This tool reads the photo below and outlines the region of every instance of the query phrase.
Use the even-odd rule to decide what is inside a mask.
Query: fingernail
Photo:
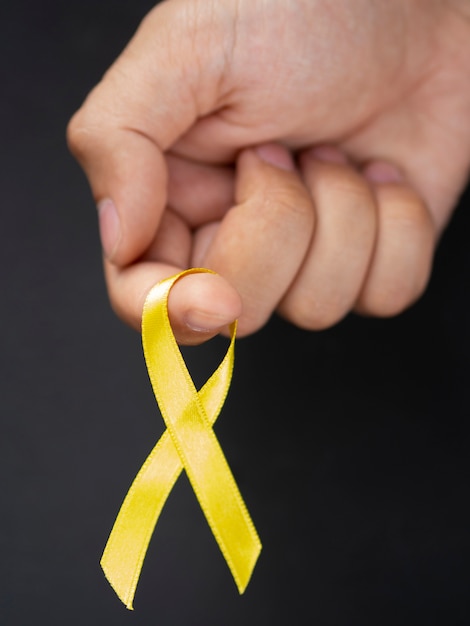
[[[347,164],[348,160],[347,156],[340,150],[333,146],[324,145],[320,146],[313,147],[309,152],[310,156],[311,156],[315,159],[323,162],[341,164]]]
[[[376,161],[366,166],[363,171],[365,178],[371,182],[376,184],[397,183],[403,182],[404,177],[401,171],[395,166],[390,163],[383,161]]]
[[[112,259],[115,253],[119,243],[121,234],[119,217],[115,205],[111,199],[104,199],[98,203],[98,207],[99,226],[101,241],[104,253],[110,259]]]
[[[259,157],[266,163],[287,171],[295,171],[295,163],[289,151],[281,146],[276,144],[265,144],[254,148]]]
[[[193,331],[200,332],[213,332],[226,326],[232,323],[234,319],[225,316],[198,310],[189,310],[184,317],[184,321],[189,328]]]

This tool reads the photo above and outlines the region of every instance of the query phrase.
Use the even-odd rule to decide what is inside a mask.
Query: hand
[[[221,274],[186,276],[171,292],[169,311],[179,342],[199,343],[239,315],[240,335],[258,330],[276,308],[291,321],[307,328],[322,328],[335,322],[352,309],[381,316],[396,314],[417,299],[427,283],[435,244],[467,179],[470,161],[470,18],[465,0],[378,0],[337,1],[167,0],[148,14],[132,41],[70,122],[69,144],[87,173],[99,210],[108,289],[113,307],[127,321],[138,328],[145,296],[154,283],[182,268],[201,264]],[[278,141],[292,152],[301,152],[297,171],[286,149],[271,144]],[[263,144],[259,151],[249,147]]]

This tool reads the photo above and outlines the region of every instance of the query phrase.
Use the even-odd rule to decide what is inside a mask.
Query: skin
[[[139,329],[145,295],[154,283],[189,266],[214,268],[219,275],[195,274],[180,280],[170,292],[169,314],[178,342],[194,344],[210,338],[238,316],[240,336],[260,329],[275,310],[300,328],[325,329],[353,310],[367,315],[390,316],[402,312],[421,295],[429,279],[435,246],[467,181],[470,169],[470,0],[230,0],[166,0],[147,15],[132,40],[68,124],[69,147],[86,171],[98,208],[106,279],[112,307],[124,320]]]

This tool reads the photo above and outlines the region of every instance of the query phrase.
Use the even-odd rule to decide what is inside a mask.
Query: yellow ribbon
[[[228,564],[240,593],[245,591],[261,549],[261,544],[256,531],[212,427],[224,402],[230,384],[233,366],[236,323],[231,326],[231,340],[227,353],[219,366],[199,392],[195,388],[173,334],[168,317],[167,301],[170,289],[178,279],[190,273],[210,271],[205,269],[191,269],[158,283],[148,294],[144,308],[142,324],[142,339],[145,358],[153,389],[167,428],[140,470],[124,500],[106,545],[101,561],[101,565],[108,580],[127,608],[131,609],[140,573],[151,536],[165,501],[184,467],[210,527]]]

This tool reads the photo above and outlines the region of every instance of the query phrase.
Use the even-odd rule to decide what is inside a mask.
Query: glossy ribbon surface
[[[221,364],[199,392],[195,388],[173,334],[168,317],[167,307],[169,291],[176,280],[190,273],[209,272],[204,269],[191,269],[159,283],[149,292],[144,308],[142,324],[142,337],[144,353],[151,383],[167,429],[145,462],[135,479],[123,503],[102,556],[101,564],[107,578],[124,604],[131,610],[136,588],[148,545],[160,513],[173,486],[184,467],[211,529],[231,571],[240,593],[245,590],[260,552],[261,543],[212,427],[222,407],[230,385],[233,366],[236,323],[232,325],[230,346]]]

